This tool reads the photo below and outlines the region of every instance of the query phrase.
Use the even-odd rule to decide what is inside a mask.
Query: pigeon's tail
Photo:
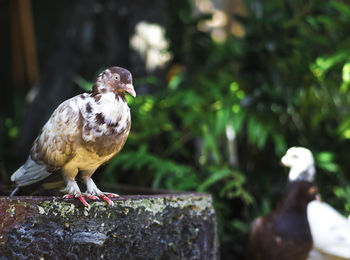
[[[9,196],[11,197],[15,195],[19,190],[19,187],[16,187],[11,193]]]
[[[26,186],[40,181],[52,174],[46,170],[46,166],[38,164],[29,157],[25,163],[25,164],[20,167],[17,171],[13,173],[11,177],[11,181],[16,182],[17,186],[21,187],[22,186]]]

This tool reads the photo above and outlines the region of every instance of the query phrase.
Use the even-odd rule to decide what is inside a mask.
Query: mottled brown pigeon
[[[120,152],[125,143],[129,133],[131,124],[130,110],[127,104],[125,94],[127,92],[136,98],[136,93],[132,84],[132,74],[127,70],[120,67],[110,67],[99,74],[91,91],[74,97],[64,102],[58,106],[42,129],[34,142],[27,160],[11,177],[18,187],[30,185],[40,181],[52,174],[62,173],[66,183],[64,198],[78,197],[85,206],[89,206],[84,197],[95,199],[101,198],[110,204],[114,203],[107,197],[113,197],[118,195],[100,191],[91,178],[94,172],[103,164],[109,161]],[[88,189],[82,194],[75,179],[78,173]]]

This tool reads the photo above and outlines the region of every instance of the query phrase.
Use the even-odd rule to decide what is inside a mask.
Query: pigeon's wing
[[[49,171],[58,170],[75,155],[77,145],[80,141],[81,131],[81,120],[80,111],[76,101],[78,97],[74,97],[62,103],[53,113],[50,118],[44,126],[36,140],[34,142],[31,151],[31,157],[37,164],[45,164]]]
[[[307,211],[307,216],[315,248],[330,255],[341,257],[348,259],[350,259],[350,222],[333,208],[327,204],[322,202],[317,201],[313,201],[308,204]]]

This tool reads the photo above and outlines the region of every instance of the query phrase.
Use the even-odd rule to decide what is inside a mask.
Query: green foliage
[[[16,126],[11,118],[6,118],[4,124],[5,122],[5,125],[8,130],[8,136],[13,139],[17,137],[19,132],[19,130],[17,126]]]
[[[277,162],[289,146],[295,145],[306,146],[314,152],[318,168],[317,181],[324,199],[346,215],[350,213],[350,187],[349,182],[350,162],[347,158],[350,135],[349,103],[350,63],[349,35],[350,7],[339,1],[325,2],[320,0],[306,1],[246,1],[247,13],[244,17],[233,16],[234,20],[243,26],[246,35],[240,38],[229,35],[223,43],[216,43],[210,35],[197,29],[198,23],[211,17],[206,15],[193,17],[189,1],[168,1],[168,21],[167,34],[170,41],[170,50],[174,56],[173,72],[166,86],[160,86],[161,82],[153,81],[154,85],[159,85],[159,92],[131,100],[133,122],[131,134],[124,150],[106,169],[106,176],[110,176],[118,168],[141,175],[155,187],[209,192],[213,194],[217,211],[223,258],[242,257],[250,221],[257,216],[268,213],[276,204],[285,186],[287,176]],[[232,143],[237,146],[239,164],[229,163],[233,156],[228,148]],[[228,127],[234,128],[235,140],[229,140],[226,133]]]
[[[92,90],[91,89],[93,85],[93,82],[90,82],[83,78],[82,76],[78,75],[76,77],[75,75],[74,81],[79,87],[86,91]]]
[[[340,199],[346,201],[345,206],[344,204],[344,209],[348,212],[350,212],[350,185],[349,185],[344,188],[340,187],[335,187],[334,190],[335,195]]]
[[[198,178],[192,168],[186,165],[183,165],[176,163],[169,159],[163,159],[148,152],[146,146],[142,146],[136,151],[125,152],[121,154],[107,166],[104,176],[108,177],[115,176],[115,168],[119,167],[126,171],[131,169],[135,171],[153,172],[153,179],[152,188],[165,188],[170,189],[191,190],[195,189],[198,182]],[[105,179],[102,181],[115,181],[115,179]]]
[[[349,110],[350,58],[348,26],[350,19],[350,7],[341,2],[335,1],[328,3],[318,0],[304,2],[298,1],[246,1],[247,13],[245,17],[234,16],[235,22],[240,22],[245,31],[245,36],[241,38],[230,36],[222,43],[213,42],[209,34],[197,30],[197,23],[210,17],[206,15],[196,17],[192,15],[191,6],[187,0],[168,2],[168,23],[167,32],[174,61],[167,85],[152,77],[135,79],[136,84],[154,84],[159,91],[151,95],[139,96],[135,99],[127,98],[131,107],[133,123],[131,132],[125,148],[106,168],[102,181],[117,182],[123,177],[113,174],[119,170],[132,173],[129,181],[137,176],[138,184],[174,190],[193,190],[212,193],[217,211],[223,259],[234,256],[241,258],[244,251],[244,244],[251,220],[257,216],[267,214],[276,204],[286,184],[286,171],[279,166],[278,161],[288,147],[295,145],[306,146],[314,152],[318,169],[317,179],[323,198],[345,214],[350,214],[350,177],[344,173],[350,172],[350,161],[346,158],[349,150],[350,128]],[[228,148],[228,144],[238,147],[239,164],[229,163],[233,156]],[[87,89],[92,87],[81,78],[76,78],[77,83]],[[226,132],[231,126],[236,138],[230,141]]]

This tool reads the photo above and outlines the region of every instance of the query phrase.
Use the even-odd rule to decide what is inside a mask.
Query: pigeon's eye
[[[119,76],[117,74],[115,77],[116,80],[119,80]]]

